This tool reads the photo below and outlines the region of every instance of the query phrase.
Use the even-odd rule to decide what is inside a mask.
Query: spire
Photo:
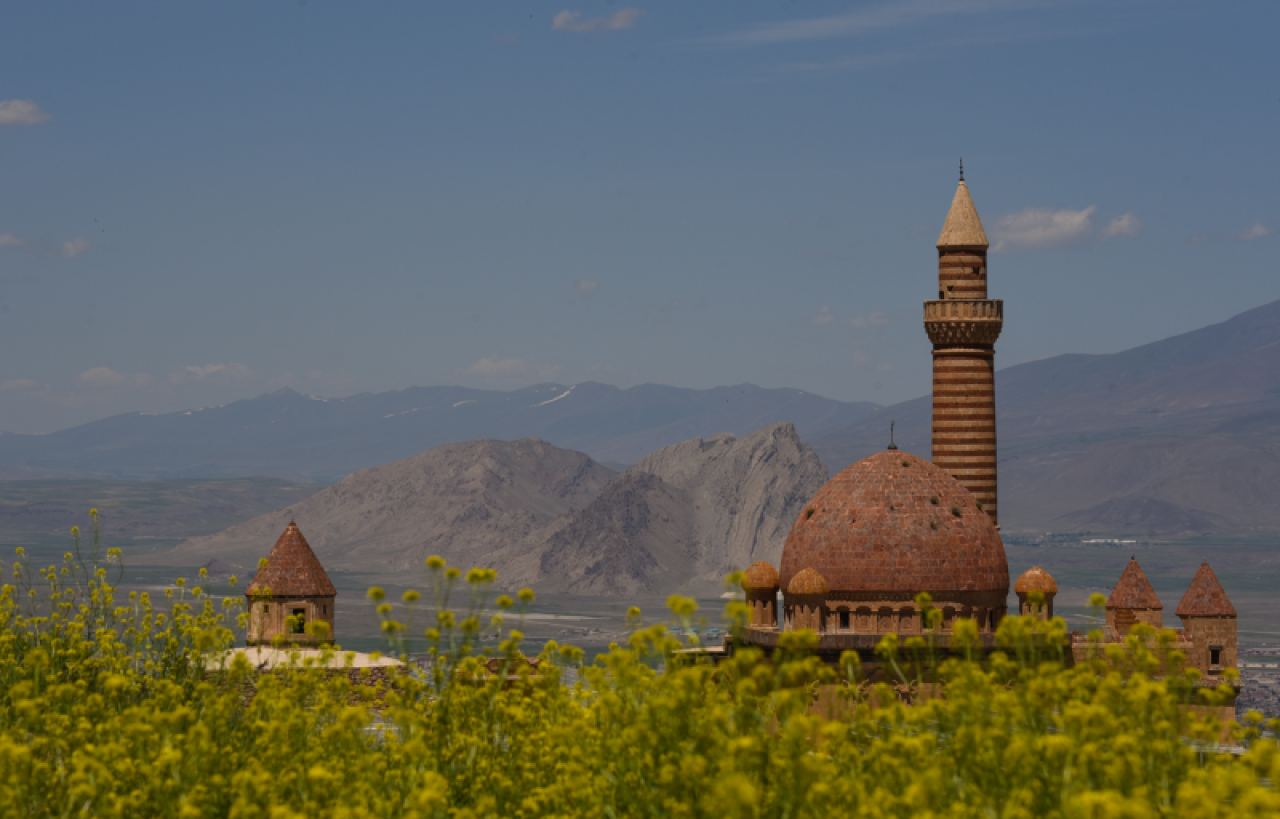
[[[947,217],[937,243],[938,248],[972,248],[987,249],[989,244],[980,219],[963,177],[963,167],[961,163],[961,177]]]
[[[272,596],[336,596],[336,590],[309,544],[295,523],[291,521],[270,552],[265,566],[261,567],[245,591],[250,597],[261,588],[268,588]]]
[[[1221,616],[1236,617],[1237,613],[1207,562],[1201,564],[1187,591],[1175,611],[1178,617],[1208,617]]]
[[[1136,560],[1131,559],[1107,601],[1106,608],[1141,609],[1162,609],[1162,605]]]
[[[898,448],[894,440],[894,428],[895,422],[891,420],[890,442],[887,448],[889,450],[897,450]]]

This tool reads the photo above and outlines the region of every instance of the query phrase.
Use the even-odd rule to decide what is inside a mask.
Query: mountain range
[[[355,471],[410,457],[439,445],[479,439],[515,440],[534,436],[582,452],[603,463],[629,464],[666,445],[721,433],[745,435],[770,424],[788,421],[806,438],[846,424],[878,408],[870,402],[842,402],[794,389],[765,389],[749,384],[700,390],[648,384],[626,389],[589,382],[571,386],[543,384],[508,392],[449,387],[416,387],[394,392],[360,394],[345,398],[317,398],[286,389],[217,407],[161,414],[131,412],[46,435],[0,434],[0,479],[64,478],[141,479],[261,476],[332,483]]]
[[[1208,327],[1118,353],[1106,355],[1064,355],[998,370],[996,377],[1001,522],[1005,530],[1092,531],[1168,535],[1214,532],[1244,535],[1280,530],[1280,507],[1271,501],[1280,491],[1280,304],[1279,300]],[[896,421],[900,447],[922,454],[929,453],[931,399],[927,396],[883,409],[807,439],[833,472],[883,447],[884,428],[890,418]]]
[[[356,470],[408,457],[431,447],[474,439],[537,438],[588,454],[598,462],[622,468],[665,446],[726,432],[740,437],[767,425],[790,421],[831,473],[884,447],[889,420],[896,421],[898,446],[918,454],[929,454],[930,398],[923,397],[889,407],[836,401],[802,391],[742,385],[703,390],[644,385],[624,390],[593,382],[570,386],[545,384],[511,392],[432,387],[323,400],[286,390],[220,407],[159,415],[129,413],[49,435],[0,435],[0,477],[136,478],[264,476],[330,482]],[[1002,522],[1006,534],[1058,531],[1122,532],[1164,536],[1212,532],[1246,536],[1280,531],[1280,506],[1270,501],[1280,490],[1280,300],[1195,331],[1109,355],[1063,355],[1001,369],[996,374]]]
[[[779,423],[740,438],[725,433],[660,449],[618,474],[581,454],[534,438],[511,441],[483,440],[444,445],[384,466],[359,471],[308,498],[213,535],[191,539],[161,558],[166,563],[196,565],[210,561],[242,570],[255,566],[290,520],[296,520],[326,568],[388,575],[420,571],[424,558],[435,553],[457,566],[494,566],[505,589],[529,585],[540,590],[586,595],[696,593],[717,592],[725,573],[760,559],[778,563],[785,536],[806,502],[828,478],[825,469],[791,424]]]

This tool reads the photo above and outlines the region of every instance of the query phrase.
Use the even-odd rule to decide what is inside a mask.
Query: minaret
[[[924,325],[933,346],[932,462],[952,475],[971,492],[993,520],[998,524],[994,366],[994,343],[1002,328],[1002,301],[987,299],[987,252],[989,244],[965,182],[961,165],[959,185],[937,244],[939,259],[938,299],[924,302]]]

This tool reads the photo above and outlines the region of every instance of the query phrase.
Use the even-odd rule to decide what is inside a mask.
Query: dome
[[[838,474],[819,490],[801,512],[787,538],[780,567],[780,581],[787,587],[800,570],[811,567],[825,577],[834,592],[893,592],[913,595],[918,592],[1007,592],[1009,584],[1007,560],[1002,542],[991,518],[979,509],[974,496],[949,474],[920,457],[896,450],[886,450],[859,461]]]
[[[830,589],[829,585],[820,573],[811,568],[806,568],[794,575],[787,587],[787,593],[792,594],[799,594],[804,595],[811,594],[815,595],[828,593]]]
[[[1029,593],[1033,591],[1038,591],[1048,594],[1056,594],[1058,590],[1056,583],[1048,572],[1037,566],[1026,571],[1016,581],[1014,589],[1015,593]]]
[[[779,588],[779,580],[777,571],[768,562],[760,561],[753,564],[744,572],[741,583],[743,589],[749,591],[762,591],[775,590]]]

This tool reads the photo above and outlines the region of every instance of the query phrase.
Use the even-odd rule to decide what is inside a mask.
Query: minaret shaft
[[[962,180],[938,244],[939,258],[938,299],[925,302],[925,327],[933,346],[932,462],[952,475],[975,496],[984,509],[998,524],[997,464],[994,368],[994,343],[1002,327],[1002,301],[987,299],[987,241],[968,191]]]

